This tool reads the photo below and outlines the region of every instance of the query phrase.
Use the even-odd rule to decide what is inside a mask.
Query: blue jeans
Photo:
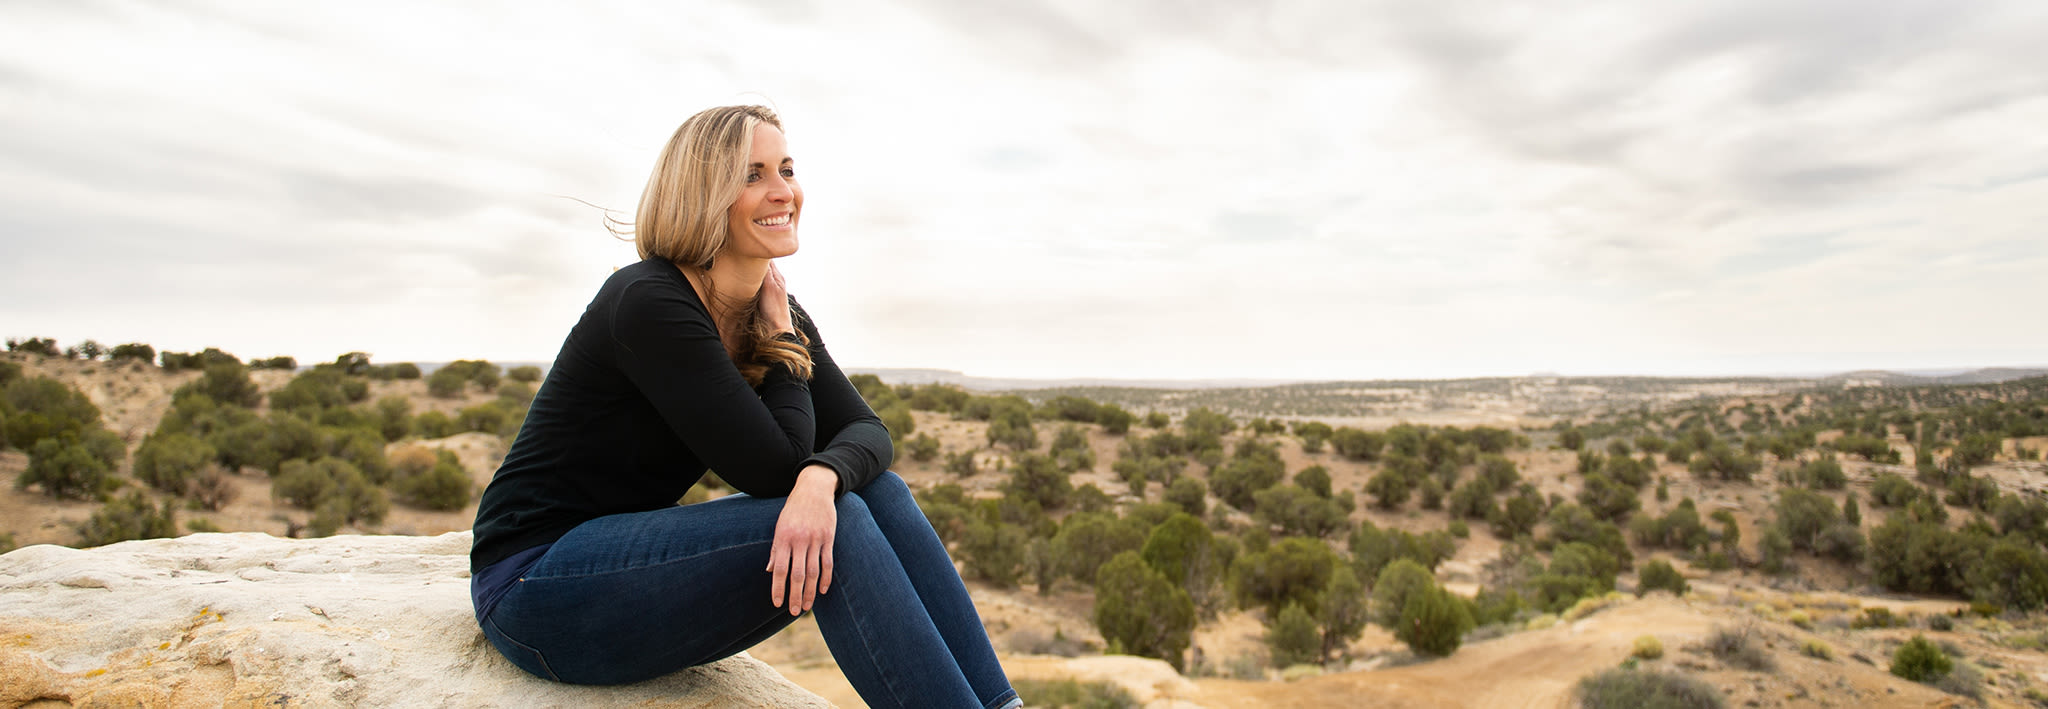
[[[511,663],[539,677],[576,684],[618,684],[635,682],[728,657],[762,641],[795,620],[788,610],[771,605],[767,559],[784,499],[737,495],[695,505],[598,518],[581,524],[557,540],[480,623],[487,638]],[[836,662],[863,700],[873,707],[1003,707],[1017,697],[997,661],[981,621],[947,553],[901,478],[887,471],[868,485],[838,498],[832,590],[818,596],[812,611]]]

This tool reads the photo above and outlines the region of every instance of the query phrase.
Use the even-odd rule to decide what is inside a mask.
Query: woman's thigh
[[[585,684],[615,684],[643,680],[730,655],[786,626],[794,618],[771,604],[766,566],[783,500],[737,495],[696,505],[598,518],[578,526],[560,540],[509,590],[486,621],[500,648],[526,670],[561,681]]]

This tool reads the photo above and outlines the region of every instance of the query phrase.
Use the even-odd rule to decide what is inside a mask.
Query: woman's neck
[[[678,265],[678,270],[684,274],[722,332],[735,325],[732,321],[732,313],[755,301],[765,280],[770,261],[732,257],[718,257],[709,269],[700,269]]]

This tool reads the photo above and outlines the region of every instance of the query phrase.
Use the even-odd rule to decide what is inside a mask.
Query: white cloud
[[[337,6],[14,4],[0,10],[0,122],[0,315],[10,334],[129,340],[321,359],[356,348],[390,358],[546,360],[608,269],[634,258],[577,199],[630,212],[653,155],[683,116],[708,105],[767,100],[784,114],[807,193],[804,250],[784,268],[845,364],[948,367],[989,375],[1394,377],[1566,372],[1697,373],[2048,362],[2048,339],[2014,323],[2048,295],[2038,226],[2048,214],[2048,57],[2034,40],[2048,24],[2037,4],[2015,1],[1959,10],[1936,2],[1585,4],[1571,11],[1432,3],[1131,4],[818,3],[531,6],[398,3]]]

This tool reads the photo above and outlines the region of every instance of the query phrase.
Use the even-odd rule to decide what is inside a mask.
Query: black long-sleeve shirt
[[[830,357],[813,323],[798,307],[793,318],[809,339],[814,374],[808,383],[773,365],[759,387],[749,387],[729,358],[708,311],[686,278],[668,261],[651,257],[612,274],[567,337],[507,456],[481,497],[471,557],[473,573],[520,551],[557,540],[576,525],[601,516],[658,509],[674,505],[708,468],[741,492],[760,497],[787,496],[800,470],[814,462],[836,471],[841,491],[858,490],[892,463],[893,450],[886,429]]]

